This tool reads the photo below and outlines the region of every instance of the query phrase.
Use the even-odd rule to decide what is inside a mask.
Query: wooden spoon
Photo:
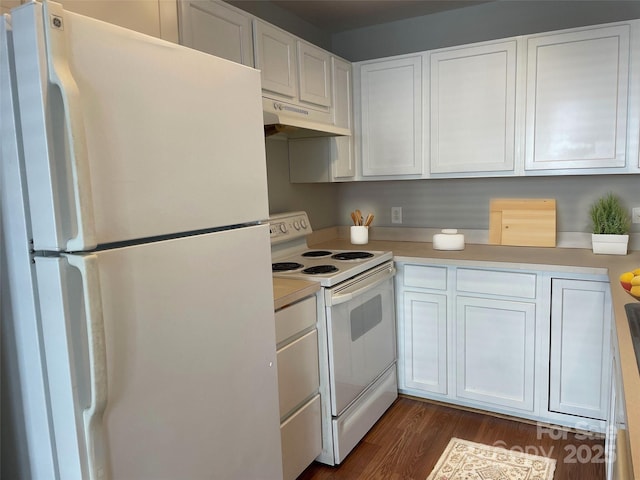
[[[368,215],[364,224],[364,225],[368,227],[372,223],[374,216],[375,215],[369,214]]]

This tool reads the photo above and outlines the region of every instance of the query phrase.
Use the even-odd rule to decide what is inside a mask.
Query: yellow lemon
[[[640,285],[636,285],[638,286],[632,286],[630,291],[631,295],[635,296],[640,298]]]
[[[632,278],[630,282],[632,286],[640,286],[640,276],[634,276],[636,277]]]
[[[640,274],[640,268],[639,268],[632,270],[631,274],[632,273],[637,276],[639,276]]]
[[[634,277],[635,276],[633,272],[626,272],[622,274],[621,274],[619,278],[620,282],[625,283],[630,283],[631,281]]]

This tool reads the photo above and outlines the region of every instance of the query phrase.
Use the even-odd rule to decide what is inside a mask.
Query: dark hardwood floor
[[[600,438],[590,439],[584,436],[516,421],[430,403],[406,397],[400,397],[356,447],[341,465],[334,467],[314,463],[303,472],[297,480],[354,480],[369,479],[402,480],[425,480],[452,437],[553,458],[557,460],[554,480],[605,480],[604,440]]]

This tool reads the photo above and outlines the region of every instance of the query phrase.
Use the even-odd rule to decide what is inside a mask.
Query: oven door
[[[395,316],[393,278],[395,271],[392,261],[363,273],[333,288],[325,290],[325,297],[328,334],[331,402],[332,416],[338,416],[396,360]]]

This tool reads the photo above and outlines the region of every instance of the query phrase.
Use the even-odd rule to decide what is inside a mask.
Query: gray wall
[[[224,0],[228,3],[289,32],[309,42],[331,52],[332,42],[331,34],[300,18],[286,10],[281,8],[267,0]]]
[[[319,229],[335,225],[338,214],[338,184],[290,184],[289,179],[288,144],[286,140],[268,138],[265,142],[267,159],[267,171],[269,195],[269,210],[271,214],[299,210],[307,211],[313,229]]]
[[[488,229],[488,211],[490,198],[556,198],[558,207],[558,227],[560,231],[588,232],[590,228],[588,213],[589,206],[600,195],[609,191],[615,191],[629,208],[640,205],[640,175],[574,176],[521,178],[440,179],[403,181],[353,182],[330,185],[290,184],[288,180],[288,154],[285,141],[267,140],[270,210],[274,213],[290,210],[308,210],[314,229],[350,223],[349,212],[356,208],[376,214],[375,225],[390,226],[390,207],[403,206],[403,226],[442,228],[450,227],[474,229]],[[333,35],[333,51],[352,61],[356,61],[517,35],[640,17],[640,1],[527,1],[500,1],[341,33]],[[312,36],[302,34],[307,23],[291,15],[278,24],[282,9],[270,5],[277,14],[261,17],[310,41]],[[270,2],[241,2],[237,6],[249,3],[259,3],[267,11]],[[631,231],[640,232],[640,225],[634,225]]]
[[[349,212],[358,208],[364,213],[374,213],[376,226],[430,227],[435,228],[489,229],[489,202],[491,198],[555,198],[557,203],[557,222],[559,231],[572,232],[590,232],[589,208],[598,197],[610,191],[618,195],[627,208],[640,207],[640,175],[595,175],[591,176],[573,176],[510,178],[445,179],[367,182],[356,182],[340,186],[337,225],[347,225],[351,223]],[[391,225],[390,208],[396,206],[403,207],[403,225]],[[640,232],[640,223],[632,227],[632,232]]]
[[[333,52],[351,61],[357,61],[456,45],[566,28],[631,19],[640,18],[640,1],[594,0],[547,1],[543,0],[500,0],[469,7],[338,33],[333,36]]]
[[[350,183],[341,185],[337,224],[346,225],[350,223],[349,212],[355,208],[376,213],[376,224],[390,226],[390,207],[403,206],[403,226],[443,228],[449,227],[477,229],[487,229],[490,198],[556,198],[558,211],[558,231],[590,232],[589,206],[599,196],[608,191],[615,191],[628,207],[640,206],[640,176],[628,175],[589,176],[437,180]],[[640,18],[640,1],[527,1],[500,1],[340,33],[333,36],[333,51],[352,61],[357,61],[518,35],[635,18]],[[633,225],[632,231],[640,232],[640,225]]]

